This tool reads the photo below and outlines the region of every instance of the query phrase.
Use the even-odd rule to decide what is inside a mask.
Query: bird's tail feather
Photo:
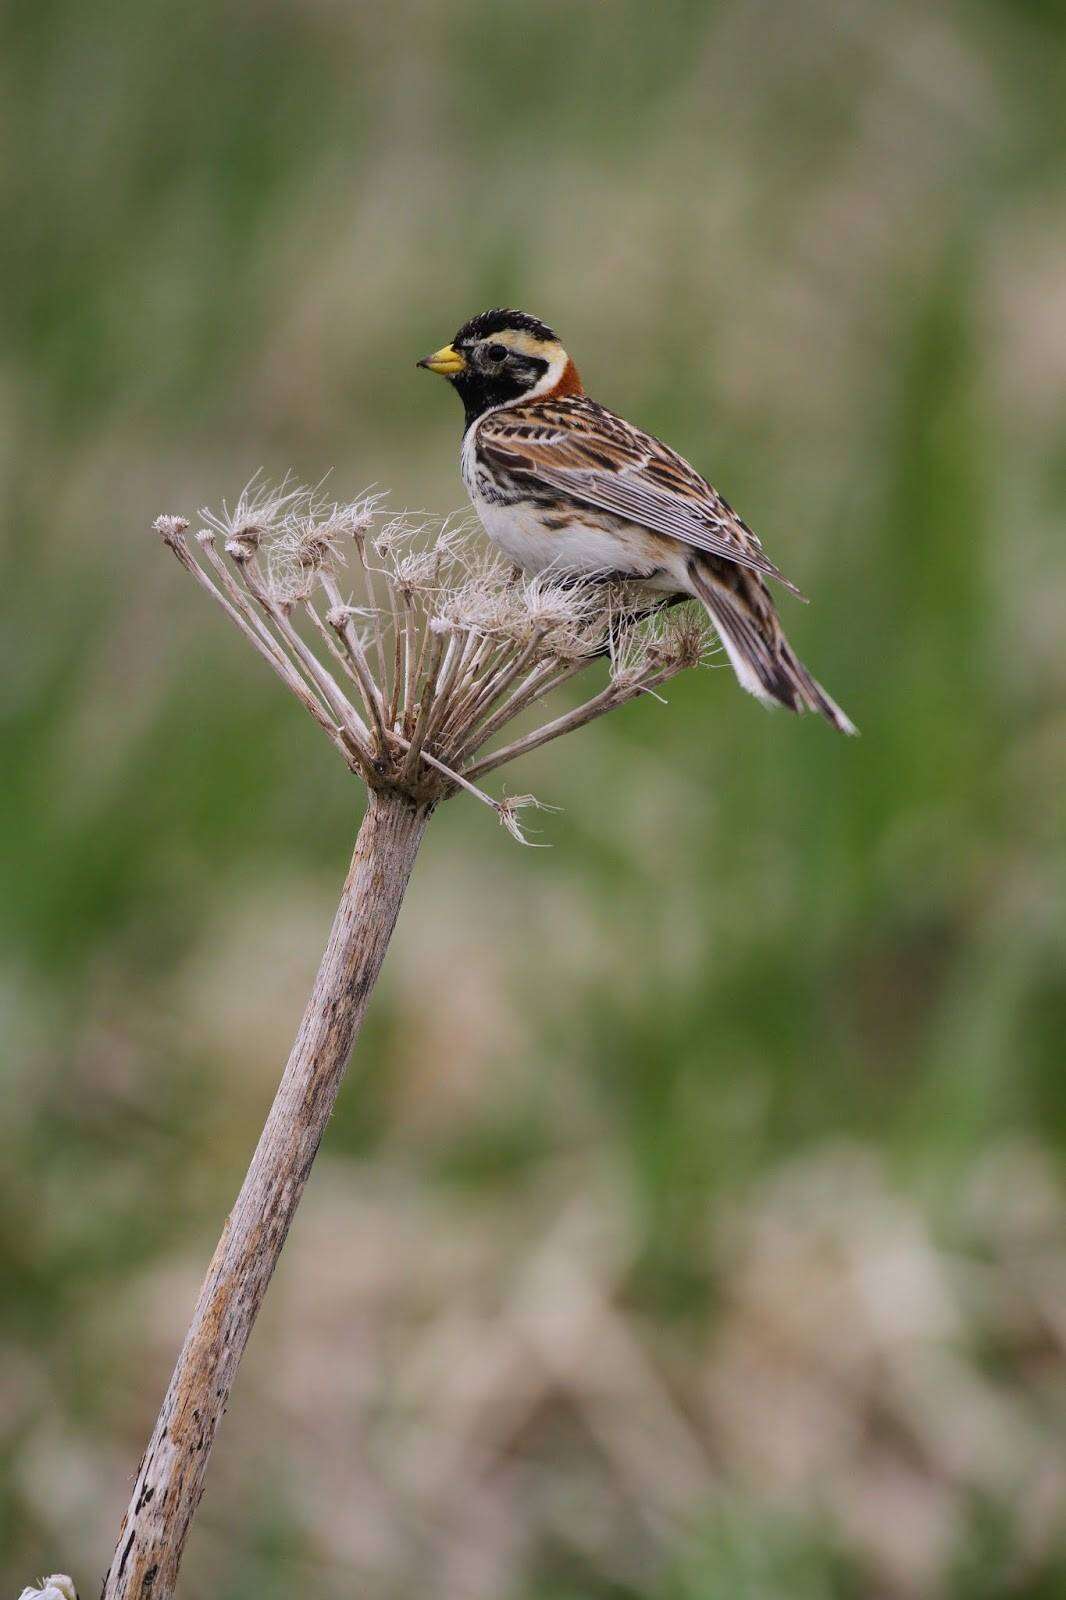
[[[815,711],[844,734],[854,735],[859,730],[813,677],[792,650],[779,625],[771,605],[767,603],[765,616],[712,576],[694,566],[689,569],[697,591],[719,635],[741,686],[765,703],[782,705],[794,712]]]

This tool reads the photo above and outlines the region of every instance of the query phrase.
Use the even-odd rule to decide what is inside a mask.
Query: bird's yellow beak
[[[447,345],[419,361],[417,365],[439,375],[454,376],[466,370],[467,363],[463,355],[451,345]]]

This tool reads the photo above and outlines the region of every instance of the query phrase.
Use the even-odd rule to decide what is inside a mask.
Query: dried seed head
[[[346,535],[360,542],[372,526],[380,506],[387,497],[387,491],[369,490],[351,502],[333,505],[332,516],[338,535]]]
[[[684,605],[667,614],[664,625],[664,644],[671,652],[677,671],[694,668],[722,648],[710,629],[706,615],[701,608],[694,605]]]
[[[429,594],[439,586],[441,559],[433,549],[410,550],[401,554],[398,546],[392,560],[392,577],[401,591],[408,596],[414,593]]]
[[[431,625],[438,631],[462,630],[503,639],[515,635],[520,619],[520,613],[513,592],[481,583],[472,579],[438,592],[436,609]]]
[[[541,574],[521,581],[518,586],[518,597],[531,629],[538,631],[551,631],[555,629],[581,627],[595,610],[603,610],[603,588],[578,581],[569,580],[550,574]]]
[[[639,624],[612,631],[609,643],[610,659],[610,675],[613,682],[620,687],[638,683],[648,672],[653,664],[653,653],[657,635],[649,626]]]
[[[153,530],[162,536],[165,542],[173,547],[183,536],[187,532],[189,525],[188,521],[181,516],[164,514],[157,517],[152,525]]]
[[[382,561],[388,563],[401,558],[415,540],[426,532],[428,524],[425,520],[420,521],[407,512],[392,515],[374,534],[372,542],[375,552]]]
[[[519,812],[524,809],[532,809],[544,811],[555,811],[560,809],[541,802],[532,793],[522,795],[505,797],[497,803],[497,812],[500,822],[516,841],[524,845],[539,848],[546,847],[534,845],[532,841],[526,837],[519,819]]]
[[[280,568],[292,565],[311,575],[325,570],[332,572],[345,563],[341,542],[342,529],[329,514],[298,513],[286,517],[270,541],[267,551],[268,570],[273,563]]]
[[[432,625],[436,631],[464,630],[521,650],[535,643],[538,657],[573,659],[591,654],[603,643],[602,589],[548,575],[523,580],[493,553],[469,548],[465,532],[454,536],[437,594]]]
[[[652,616],[612,628],[610,652],[612,681],[622,686],[638,684],[642,678],[665,670],[673,673],[698,664],[703,659],[710,641],[704,614],[692,607],[684,606],[670,611],[659,609]]]
[[[289,549],[272,544],[266,550],[266,590],[272,601],[283,606],[290,606],[309,599],[314,589],[318,569],[305,563]]]
[[[438,553],[457,569],[462,568],[468,572],[498,563],[498,558],[481,536],[481,526],[477,518],[469,510],[447,514],[441,521],[435,537],[434,546]]]
[[[247,547],[249,554],[254,553],[264,538],[276,528],[284,517],[297,506],[310,500],[312,492],[298,485],[293,485],[288,474],[277,487],[262,480],[258,471],[243,489],[232,512],[224,501],[220,513],[208,508],[201,508],[200,514],[204,522],[223,536],[226,541],[239,543]]]
[[[290,605],[310,599],[318,578],[324,574],[333,575],[346,564],[345,546],[350,539],[362,536],[372,520],[375,507],[383,495],[367,495],[347,504],[326,501],[318,489],[297,494],[271,529],[264,546],[268,592],[280,604]]]
[[[343,628],[348,621],[353,618],[370,621],[375,617],[376,613],[370,608],[347,604],[330,606],[326,614],[326,622],[336,630]]]

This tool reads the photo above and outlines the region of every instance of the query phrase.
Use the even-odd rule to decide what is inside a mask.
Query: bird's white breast
[[[532,575],[550,569],[587,575],[623,573],[638,580],[660,570],[666,543],[638,525],[598,509],[563,500],[551,510],[534,501],[500,499],[476,455],[476,422],[464,437],[461,459],[462,474],[470,499],[488,537],[522,570]],[[670,560],[671,571],[653,585],[669,592],[677,588],[684,563]],[[564,526],[551,526],[566,515]]]

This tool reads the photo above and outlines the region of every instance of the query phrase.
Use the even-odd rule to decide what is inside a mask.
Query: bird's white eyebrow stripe
[[[486,345],[500,344],[521,354],[532,356],[550,363],[559,353],[565,355],[559,342],[540,339],[525,330],[512,328],[503,330],[480,338],[475,342]]]

